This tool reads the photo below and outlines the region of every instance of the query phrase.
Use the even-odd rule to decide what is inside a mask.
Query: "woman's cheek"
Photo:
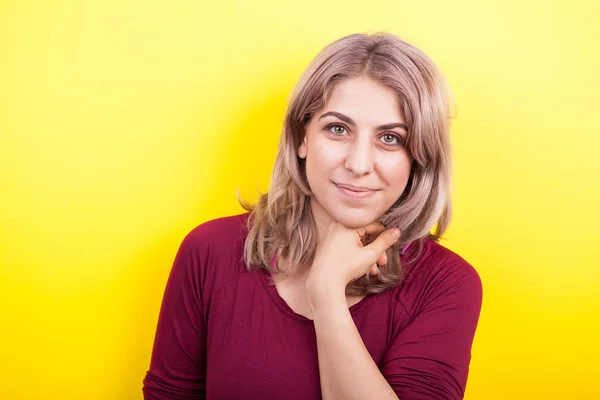
[[[344,155],[346,146],[343,143],[332,140],[324,140],[316,146],[318,155],[320,162],[324,167],[328,167],[333,166],[340,163],[344,159]]]
[[[401,179],[404,176],[408,177],[410,174],[410,161],[408,156],[405,151],[401,152],[396,152],[385,154],[379,154],[376,158],[376,162],[380,168],[379,168],[384,174],[396,176]]]

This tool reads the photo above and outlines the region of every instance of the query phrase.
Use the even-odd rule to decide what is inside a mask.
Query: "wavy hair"
[[[394,90],[403,109],[408,129],[406,146],[411,159],[411,172],[405,190],[395,203],[378,219],[386,228],[395,227],[401,230],[401,238],[388,252],[388,262],[376,276],[367,275],[350,283],[346,289],[348,294],[361,294],[378,293],[399,283],[404,277],[400,256],[402,248],[409,244],[418,246],[419,252],[408,263],[413,262],[421,252],[424,240],[428,237],[438,242],[449,226],[451,215],[451,147],[449,135],[451,117],[450,106],[451,93],[443,77],[433,62],[420,50],[392,34],[384,32],[370,33],[357,33],[343,37],[329,44],[313,59],[293,90],[285,118],[268,192],[260,195],[258,202],[253,204],[240,200],[241,205],[250,212],[244,249],[244,260],[250,269],[264,269],[272,272],[271,263],[277,253],[276,271],[284,278],[293,274],[302,266],[310,265],[316,253],[316,228],[310,206],[311,191],[305,174],[305,160],[298,157],[297,152],[305,134],[305,128],[315,114],[325,106],[335,86],[344,80],[355,77],[367,76]],[[365,244],[375,239],[366,237]],[[430,232],[435,225],[435,233]]]

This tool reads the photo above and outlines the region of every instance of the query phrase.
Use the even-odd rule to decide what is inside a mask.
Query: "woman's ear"
[[[305,159],[307,155],[307,136],[305,133],[303,140],[300,145],[298,149],[298,157],[302,159]]]

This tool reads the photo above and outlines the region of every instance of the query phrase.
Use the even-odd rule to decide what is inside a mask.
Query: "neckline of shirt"
[[[313,320],[295,312],[280,295],[276,287],[272,281],[272,276],[270,272],[262,269],[260,271],[260,278],[269,296],[276,306],[287,315],[298,321],[314,326],[314,322]],[[348,308],[351,315],[354,316],[374,302],[390,292],[389,289],[381,293],[368,294],[362,299]],[[401,257],[406,256],[406,251],[413,242],[411,242],[402,248]],[[275,255],[272,261],[272,267],[275,260]]]
[[[259,271],[261,281],[270,298],[281,311],[285,314],[300,322],[314,326],[314,322],[313,320],[295,312],[279,294],[276,287],[272,282],[270,273],[263,269]],[[382,297],[382,296],[389,291],[382,292],[384,293],[370,294],[366,295],[363,299],[349,307],[348,309],[351,315],[354,316],[374,302]]]

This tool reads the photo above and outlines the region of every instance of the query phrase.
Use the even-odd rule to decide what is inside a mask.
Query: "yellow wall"
[[[598,126],[600,108],[599,3],[585,0],[559,1],[318,1],[249,1],[189,2],[116,0],[78,1],[5,0],[0,5],[0,302],[0,399],[141,399],[141,381],[148,366],[162,292],[179,242],[190,229],[209,218],[241,212],[234,196],[237,186],[246,197],[267,186],[287,97],[306,64],[326,43],[354,31],[390,30],[422,48],[441,66],[455,93],[458,114],[452,130],[455,149],[455,217],[445,245],[460,253],[478,269],[484,282],[484,306],[474,347],[467,399],[600,399],[600,327],[600,233],[600,142]]]

